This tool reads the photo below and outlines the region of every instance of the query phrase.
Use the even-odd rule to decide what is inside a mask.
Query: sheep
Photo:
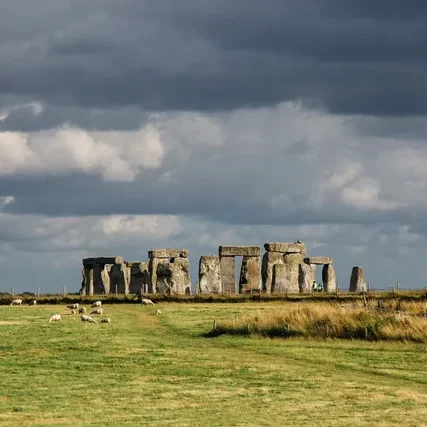
[[[108,317],[101,319],[100,323],[111,323],[111,319]]]
[[[102,303],[101,301],[97,301],[93,303],[91,307],[101,307]]]
[[[76,311],[74,309],[72,310],[71,311],[71,315],[75,315]]]
[[[79,313],[84,313],[82,314],[86,313],[86,308],[84,307],[80,307],[79,309]]]
[[[143,298],[141,301],[142,305],[154,305],[154,303],[149,299]]]
[[[67,308],[72,309],[78,309],[79,307],[79,303],[75,303],[73,304],[67,305]]]
[[[156,315],[161,315],[162,313],[163,312],[159,309],[156,310]]]
[[[21,307],[22,303],[22,299],[15,299],[17,300],[13,300],[10,305],[12,306],[15,305],[20,305]]]
[[[86,315],[82,315],[81,318],[82,321],[85,321],[91,323],[96,323],[96,321],[90,316]]]
[[[37,301],[35,300],[31,300],[28,305],[31,306],[38,304],[37,303]]]
[[[49,320],[49,323],[59,321],[61,321],[61,315],[59,314],[54,314],[56,315],[52,315]]]
[[[101,314],[103,313],[103,309],[102,308],[98,308],[93,310],[89,313],[92,314]]]

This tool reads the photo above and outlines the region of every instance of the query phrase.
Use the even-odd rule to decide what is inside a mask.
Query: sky
[[[64,285],[70,293],[79,291],[83,257],[121,255],[127,260],[146,260],[149,249],[167,247],[189,249],[193,287],[197,281],[199,256],[217,254],[219,245],[245,244],[262,246],[266,242],[303,240],[310,256],[332,256],[341,289],[348,289],[352,266],[362,266],[373,289],[391,288],[398,280],[401,288],[424,288],[427,283],[427,266],[423,260],[427,250],[427,55],[427,2],[420,0],[298,0],[73,0],[0,0],[0,291],[59,292]]]

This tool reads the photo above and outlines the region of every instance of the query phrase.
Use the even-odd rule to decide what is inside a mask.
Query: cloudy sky
[[[392,287],[399,279],[401,287],[420,288],[427,284],[427,266],[423,260],[427,250],[427,54],[427,3],[423,0],[298,0],[37,0],[0,0],[0,291],[27,291],[58,292],[64,284],[70,292],[80,289],[82,257],[120,255],[129,260],[147,260],[147,250],[158,247],[184,247],[190,250],[193,284],[196,280],[199,255],[217,253],[219,244],[262,244],[268,241],[304,240],[311,255],[332,255],[341,288],[347,289],[352,266],[362,265],[373,288]]]

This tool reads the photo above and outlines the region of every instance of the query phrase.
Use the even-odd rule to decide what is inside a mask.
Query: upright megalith
[[[262,285],[263,291],[267,293],[271,293],[272,289],[273,277],[273,269],[274,265],[279,264],[284,264],[283,258],[283,254],[276,252],[267,252],[263,255],[262,262]]]
[[[299,285],[298,280],[299,264],[296,265],[296,276],[295,273],[295,265],[284,263],[286,264],[278,264],[274,265],[273,270],[273,276],[272,293],[299,293]]]
[[[239,283],[239,292],[245,292],[249,290],[260,289],[261,282],[260,265],[260,258],[261,248],[258,246],[239,246],[221,245],[219,248],[219,253],[221,276],[221,280],[224,293],[236,293],[235,260],[235,256],[242,256],[243,258],[240,274]]]
[[[260,256],[244,256],[242,262],[239,284],[239,293],[243,293],[255,291],[259,291],[261,286],[261,277]]]
[[[365,276],[362,267],[358,266],[354,266],[352,270],[350,281],[349,291],[352,292],[362,292],[366,291],[367,286]]]
[[[113,264],[95,264],[93,268],[93,280],[94,294],[110,294],[110,272]]]
[[[316,275],[315,276],[315,271],[311,265],[309,264],[303,263],[299,265],[299,289],[300,293],[311,293],[312,289],[312,284],[315,279]],[[315,264],[314,267],[315,269]]]
[[[115,264],[111,266],[110,275],[110,288],[112,292],[116,292],[119,294],[129,294],[129,287],[127,267],[125,263],[121,263],[119,264]]]
[[[141,291],[144,293],[151,293],[151,282],[149,273],[148,268],[148,262],[132,261],[126,261],[127,271],[127,279],[129,283],[129,293],[137,293]]]
[[[326,264],[323,266],[322,273],[322,277],[323,287],[325,292],[335,292],[337,288],[337,284],[336,275],[334,268],[331,264]]]
[[[218,294],[222,293],[221,271],[220,266],[220,261],[218,256],[201,256],[199,263],[199,287],[198,291],[201,293],[209,293]]]
[[[148,253],[150,259],[149,264],[149,272],[151,280],[152,292],[172,294],[185,294],[191,293],[191,281],[189,263],[189,252],[185,249],[173,249],[168,248],[164,249],[158,249],[150,250]]]

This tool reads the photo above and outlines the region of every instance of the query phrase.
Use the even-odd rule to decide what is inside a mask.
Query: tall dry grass
[[[317,305],[304,305],[293,311],[286,311],[278,309],[260,313],[254,316],[244,317],[233,322],[223,322],[216,324],[214,329],[206,335],[211,336],[217,336],[222,334],[241,335],[257,335],[269,337],[305,337],[346,339],[383,340],[427,342],[427,319],[409,314],[378,311],[372,308],[367,308],[354,305],[349,306]]]

